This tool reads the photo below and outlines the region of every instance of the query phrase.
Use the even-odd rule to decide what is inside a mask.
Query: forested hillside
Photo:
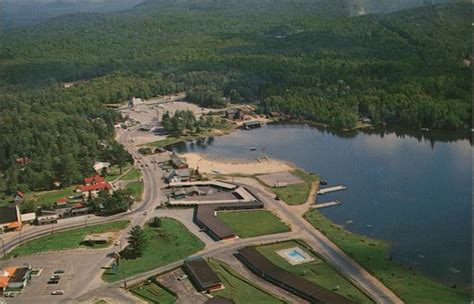
[[[277,111],[296,117],[329,124],[341,128],[353,127],[360,116],[367,116],[376,122],[418,128],[462,129],[471,127],[471,69],[463,63],[471,55],[471,4],[461,4],[424,7],[392,14],[345,17],[337,14],[337,5],[345,5],[345,1],[313,1],[261,0],[223,1],[163,0],[147,2],[128,12],[115,15],[81,14],[58,17],[35,27],[20,28],[0,35],[0,100],[2,111],[0,118],[0,168],[5,182],[0,181],[0,189],[13,190],[19,186],[32,189],[49,188],[52,178],[59,178],[65,183],[71,183],[90,170],[91,160],[106,157],[97,142],[103,140],[111,142],[112,126],[117,117],[100,104],[124,100],[130,96],[149,97],[162,93],[185,90],[193,96],[213,96],[195,102],[215,102],[221,95],[237,102],[257,102],[262,112]],[[15,159],[23,156],[31,157],[32,163],[26,167],[15,164]],[[61,82],[87,80],[69,89],[62,89]],[[67,173],[63,163],[71,163]]]

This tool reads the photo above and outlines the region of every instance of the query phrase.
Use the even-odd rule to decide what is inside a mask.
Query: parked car
[[[189,275],[184,274],[182,276],[181,274],[178,278],[177,277],[178,281],[181,281],[189,277],[187,276]]]
[[[119,246],[121,242],[119,241],[121,240],[118,240],[114,242],[114,246]]]
[[[54,271],[54,274],[62,274],[66,272],[62,269],[58,269]]]
[[[48,280],[47,284],[58,284],[59,283],[59,279],[52,279]]]
[[[64,295],[65,291],[64,293],[64,290],[55,290],[51,292],[51,295]]]

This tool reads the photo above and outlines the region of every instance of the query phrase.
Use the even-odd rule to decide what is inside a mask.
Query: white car
[[[177,277],[178,281],[181,281],[189,277],[187,276],[189,275],[184,274],[182,276],[181,274],[178,278]]]
[[[55,290],[51,292],[51,295],[64,295],[64,290]]]
[[[114,246],[119,246],[121,242],[119,241],[121,240],[118,240],[114,242]]]

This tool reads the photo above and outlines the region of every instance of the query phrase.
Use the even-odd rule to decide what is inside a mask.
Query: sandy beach
[[[225,175],[230,174],[239,174],[250,175],[271,173],[294,170],[294,166],[282,161],[270,159],[262,159],[250,161],[226,161],[210,160],[203,158],[199,153],[186,153],[182,155],[187,161],[190,167],[194,169],[198,168],[201,173],[216,174],[221,174]]]

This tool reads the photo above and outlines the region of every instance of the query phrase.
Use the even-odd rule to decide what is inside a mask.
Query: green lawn
[[[181,142],[193,140],[200,138],[204,138],[209,137],[218,136],[230,133],[231,131],[235,129],[235,126],[230,125],[226,124],[227,125],[222,125],[217,128],[203,129],[198,133],[189,133],[179,136],[169,136],[165,139],[141,145],[141,146],[154,147],[163,147]]]
[[[280,300],[274,296],[272,294],[257,287],[239,275],[226,264],[216,260],[210,260],[209,264],[221,280],[225,287],[225,289],[212,293],[215,295],[219,295],[232,301],[237,304],[257,303],[261,304],[284,303],[284,301]]]
[[[126,189],[130,190],[136,201],[140,201],[143,193],[144,188],[144,184],[141,182],[131,182],[127,184]]]
[[[316,210],[312,210],[305,214],[305,219],[323,233],[363,267],[374,275],[383,283],[393,291],[407,303],[443,303],[455,304],[468,303],[470,300],[470,291],[460,288],[454,289],[440,283],[432,280],[421,274],[388,259],[390,246],[387,243],[352,233],[333,223]]]
[[[218,212],[217,217],[233,230],[240,238],[246,238],[269,234],[285,232],[291,231],[289,230],[291,229],[270,211],[266,210],[255,210],[251,211],[232,211]]]
[[[109,181],[109,182],[114,180],[120,176],[120,169],[118,165],[112,165],[108,170],[106,176],[106,180]],[[126,172],[132,165],[131,163],[126,163],[122,168],[122,174]]]
[[[102,245],[91,247],[84,246],[80,244],[86,235],[90,234],[117,231],[124,229],[129,225],[129,221],[122,220],[104,224],[96,225],[59,232],[36,239],[17,247],[7,254],[7,259],[15,255],[26,255],[39,252],[52,251],[71,249],[82,247],[93,248],[101,248],[105,247]]]
[[[131,286],[130,291],[142,299],[149,303],[164,304],[170,304],[175,303],[176,299],[175,296],[159,286],[159,285],[153,282],[146,282],[132,287]]]
[[[76,184],[75,186],[71,186],[63,189],[55,190],[40,192],[36,192],[28,193],[26,196],[27,200],[33,200],[40,204],[43,203],[52,203],[56,202],[59,198],[68,197],[72,195],[78,195],[78,193],[74,192],[74,191],[77,186]]]
[[[290,241],[267,245],[256,247],[257,250],[268,258],[271,262],[280,267],[305,279],[313,282],[329,290],[333,290],[338,285],[339,289],[335,291],[339,294],[355,301],[358,303],[373,303],[367,296],[354,286],[324,261],[304,248],[306,245],[302,242]],[[292,265],[278,255],[275,251],[294,247],[299,247],[303,249],[314,258],[314,261],[298,265]]]
[[[141,171],[136,168],[132,168],[129,172],[122,177],[121,180],[132,180],[136,181],[140,178],[141,174]]]
[[[140,273],[162,266],[187,257],[204,248],[204,244],[185,227],[179,222],[172,219],[162,218],[162,228],[152,228],[148,226],[144,228],[145,234],[148,240],[148,245],[145,250],[142,257],[135,259],[121,259],[118,271],[115,275],[110,271],[104,272],[103,279],[108,282],[112,282],[120,280],[124,277],[128,277]]]
[[[295,169],[292,173],[297,176],[301,178],[304,182],[299,184],[289,185],[285,187],[277,188],[270,188],[279,198],[285,202],[290,205],[297,205],[302,204],[306,202],[310,193],[312,183],[318,181],[318,177],[314,175],[299,169]]]

